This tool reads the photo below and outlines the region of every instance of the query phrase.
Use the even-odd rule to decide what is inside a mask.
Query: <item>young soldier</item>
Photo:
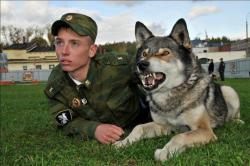
[[[214,66],[213,59],[210,59],[210,62],[208,67],[208,71],[209,75],[211,75],[212,77],[214,70]]]
[[[225,64],[222,57],[221,59],[220,57],[220,59],[219,70],[218,68],[219,72],[221,81],[225,81],[224,74],[225,68]]]
[[[55,37],[55,43],[56,53],[60,64],[54,68],[49,77],[47,85],[45,89],[45,93],[49,100],[49,108],[55,119],[56,124],[68,135],[79,135],[82,139],[93,138],[104,144],[112,143],[120,139],[124,132],[124,128],[132,127],[139,123],[143,123],[150,120],[149,111],[145,108],[144,110],[140,103],[141,99],[137,92],[137,87],[133,79],[133,73],[135,64],[135,56],[107,54],[105,55],[96,55],[97,49],[95,42],[97,31],[97,26],[94,20],[88,16],[76,13],[67,13],[62,16],[60,20],[55,21],[52,26],[52,33]]]

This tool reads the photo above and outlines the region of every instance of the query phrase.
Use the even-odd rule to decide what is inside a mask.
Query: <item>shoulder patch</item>
[[[52,83],[47,85],[44,91],[44,92],[49,98],[53,98],[62,88],[63,87],[62,84],[61,84],[58,82],[52,82]]]

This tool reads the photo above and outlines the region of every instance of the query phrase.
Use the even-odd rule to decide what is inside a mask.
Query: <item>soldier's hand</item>
[[[124,133],[123,129],[115,125],[109,124],[100,124],[102,125],[98,125],[95,131],[95,137],[100,143],[104,144],[108,144],[113,143],[120,139],[120,138]]]

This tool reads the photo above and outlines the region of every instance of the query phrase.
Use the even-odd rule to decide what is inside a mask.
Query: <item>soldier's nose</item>
[[[70,45],[65,44],[63,48],[62,49],[62,54],[65,56],[69,54],[69,49],[70,51],[69,46]]]
[[[150,63],[148,61],[142,60],[137,63],[138,68],[142,71],[146,70]]]

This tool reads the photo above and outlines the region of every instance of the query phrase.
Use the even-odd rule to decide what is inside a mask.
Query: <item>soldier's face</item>
[[[69,28],[61,28],[58,33],[58,36],[56,36],[55,41],[56,53],[60,64],[63,70],[69,72],[73,74],[76,72],[82,72],[87,71],[91,58],[95,56],[96,50],[97,49],[96,45],[92,43],[91,38],[88,36],[80,36],[73,31]]]

